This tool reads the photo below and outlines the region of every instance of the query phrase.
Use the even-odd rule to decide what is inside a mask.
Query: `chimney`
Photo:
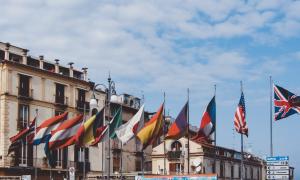
[[[87,69],[89,68],[84,67],[83,69],[82,67],[83,75],[83,80],[87,81],[88,80],[87,77]]]
[[[28,50],[27,49],[23,49],[22,58],[22,64],[27,65],[27,56]]]
[[[40,69],[43,69],[44,61],[44,57],[45,56],[41,55],[39,57],[40,64],[39,62],[40,66]]]
[[[4,60],[5,58],[5,60],[9,60],[9,51],[10,43],[6,43],[5,52]]]
[[[74,73],[73,75],[73,64],[75,63],[72,62],[70,62],[68,63],[69,67],[69,76],[72,77],[73,77]]]
[[[56,61],[55,66],[55,73],[59,73],[59,60],[57,59],[55,59],[55,63]]]

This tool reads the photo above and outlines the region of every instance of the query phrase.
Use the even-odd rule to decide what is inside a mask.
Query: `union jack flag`
[[[246,116],[245,101],[243,91],[241,94],[241,97],[237,108],[235,113],[234,124],[236,131],[241,134],[245,134],[248,138],[248,128],[246,122]]]
[[[293,93],[292,93],[285,89],[277,85],[274,85],[274,98],[275,116],[275,120],[281,120],[279,119],[285,118],[296,113],[300,113],[300,96],[297,96]]]

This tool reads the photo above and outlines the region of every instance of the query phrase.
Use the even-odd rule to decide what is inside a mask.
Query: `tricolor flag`
[[[36,118],[34,118],[34,119],[30,124],[30,125],[20,131],[14,136],[10,138],[11,144],[9,147],[8,152],[9,155],[12,151],[14,151],[19,148],[20,148],[20,144],[26,142],[26,141],[30,143],[32,140],[34,136],[35,128]]]
[[[76,134],[73,138],[70,139],[68,143],[75,143],[81,146],[88,146],[93,144],[97,137],[97,129],[103,126],[104,118],[104,108],[96,114],[94,115],[83,123],[78,130]]]
[[[59,126],[54,130],[51,133],[51,137],[49,141],[49,149],[56,149],[61,147],[62,146],[66,147],[70,145],[72,145],[72,143],[69,143],[68,145],[69,140],[73,138],[76,134],[78,130],[82,123],[83,117],[84,116],[80,114],[71,119],[65,121]]]
[[[116,129],[122,124],[122,108],[120,107],[114,115],[112,120],[110,121],[108,125],[100,126],[102,127],[97,128],[96,133],[96,137],[94,141],[94,142],[91,143],[92,146],[95,145],[100,142],[103,142],[111,138],[113,139],[117,137],[116,133]]]
[[[141,106],[139,110],[129,121],[122,125],[118,128],[115,131],[116,134],[118,138],[122,143],[124,145],[131,139],[133,138],[136,133],[138,128],[137,128],[144,120],[144,105]]]
[[[39,145],[39,144],[47,142],[51,137],[51,131],[58,127],[63,120],[65,120],[68,114],[68,112],[66,112],[62,114],[51,118],[44,121],[42,123],[38,128],[37,126],[37,132],[33,140],[33,144],[35,145]]]
[[[245,104],[244,95],[242,91],[239,103],[235,113],[234,124],[236,131],[241,134],[245,134],[248,138],[248,128],[246,122],[246,113]]]
[[[184,106],[181,111],[178,115],[177,117],[170,127],[165,138],[168,139],[178,139],[184,136],[187,132],[188,122],[187,123],[188,109],[188,101]]]
[[[296,113],[300,113],[300,96],[297,96],[293,93],[277,85],[274,85],[274,97],[275,115],[275,120],[279,120],[283,118],[285,118]]]
[[[156,113],[150,120],[150,121],[146,123],[142,129],[138,132],[137,137],[143,145],[143,149],[145,149],[148,145],[152,144],[155,139],[157,139],[160,133],[163,126],[163,113],[164,105],[162,104],[159,109]]]
[[[216,107],[215,96],[214,96],[209,103],[204,112],[202,118],[199,131],[198,131],[197,135],[192,138],[193,139],[198,141],[205,140],[205,141],[210,139],[210,135],[215,131],[216,117]]]

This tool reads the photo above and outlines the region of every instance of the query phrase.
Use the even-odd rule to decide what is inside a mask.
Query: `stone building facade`
[[[89,107],[89,102],[92,95],[94,83],[89,81],[87,75],[87,68],[82,68],[82,70],[77,70],[73,67],[73,63],[69,63],[67,67],[60,64],[58,59],[52,62],[45,60],[43,56],[36,58],[28,55],[28,50],[5,43],[0,43],[0,78],[1,82],[0,87],[0,176],[21,175],[27,174],[34,175],[34,167],[38,168],[39,179],[49,178],[50,174],[55,179],[61,179],[68,176],[68,170],[71,166],[75,168],[77,177],[82,176],[84,168],[88,177],[95,177],[107,174],[108,161],[105,155],[102,155],[103,150],[109,151],[107,143],[100,143],[97,147],[81,148],[76,146],[72,146],[55,152],[56,156],[56,167],[50,169],[47,163],[46,157],[44,153],[44,144],[40,145],[36,148],[28,143],[23,144],[19,149],[7,156],[10,143],[9,138],[25,127],[36,117],[38,126],[44,120],[64,112],[68,110],[68,119],[80,113],[85,114],[87,119],[91,114]],[[111,174],[120,171],[120,153],[123,152],[123,173],[129,173],[139,171],[141,164],[141,155],[134,139],[121,150],[120,144],[117,140],[113,140],[111,144]],[[126,122],[138,111],[139,105],[132,106],[121,101],[121,102],[110,103],[112,109],[118,106],[123,106],[123,121]],[[98,104],[98,110],[104,107],[107,99],[106,92],[99,89],[95,93]],[[107,115],[107,120],[112,117]]]
[[[153,148],[152,157],[152,174],[163,174],[165,168],[167,174],[174,175],[187,174],[188,170],[188,164],[190,165],[189,169],[191,174],[209,173],[207,174],[215,173],[218,175],[218,179],[222,180],[231,179],[240,179],[241,173],[240,169],[241,165],[241,153],[234,150],[217,146],[216,149],[213,145],[209,144],[203,144],[190,140],[190,162],[188,162],[188,139],[184,137],[176,141],[172,140],[166,140],[166,155],[164,158],[164,143],[162,143],[157,146]],[[265,165],[263,160],[253,155],[248,153],[244,153],[244,168],[243,179],[248,180],[261,180],[265,179]],[[164,169],[164,159],[166,162],[166,166]],[[213,165],[216,161],[216,166]]]

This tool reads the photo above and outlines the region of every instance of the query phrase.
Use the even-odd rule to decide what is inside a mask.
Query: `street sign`
[[[276,156],[274,157],[267,157],[267,169],[266,175],[267,173],[267,179],[289,179],[289,157],[287,156]]]
[[[276,179],[284,180],[284,179],[288,180],[289,179],[289,175],[267,175],[267,179],[278,180]]]

